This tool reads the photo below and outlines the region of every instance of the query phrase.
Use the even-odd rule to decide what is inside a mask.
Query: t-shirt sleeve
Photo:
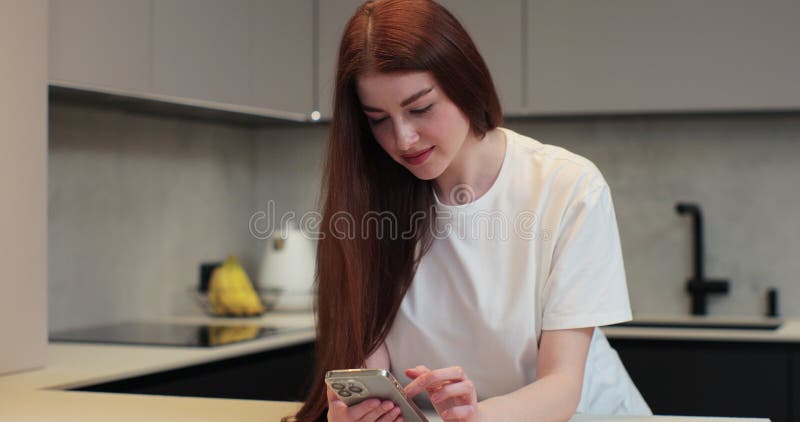
[[[556,234],[550,271],[542,292],[543,302],[542,329],[547,330],[578,328],[608,325],[630,320],[632,316],[628,294],[621,247],[614,209],[608,186],[604,182],[600,187],[595,187],[568,207]]]

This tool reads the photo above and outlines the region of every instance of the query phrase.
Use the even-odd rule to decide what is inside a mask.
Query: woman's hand
[[[402,422],[401,409],[390,401],[383,401],[376,399],[369,399],[355,405],[349,407],[342,401],[336,395],[330,388],[326,388],[327,392],[328,406],[327,420],[331,422]]]
[[[476,391],[474,385],[467,377],[463,370],[459,367],[453,367],[431,370],[422,365],[406,370],[406,375],[413,380],[404,389],[407,396],[411,398],[423,391],[427,392],[432,403],[438,414],[446,421],[456,421],[475,422],[479,420],[479,411]]]

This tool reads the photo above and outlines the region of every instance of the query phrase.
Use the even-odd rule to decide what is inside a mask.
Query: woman
[[[502,113],[488,69],[466,31],[448,11],[431,0],[380,0],[364,3],[347,24],[340,46],[333,112],[326,162],[322,231],[317,260],[317,361],[310,395],[296,418],[302,421],[399,421],[399,410],[391,403],[372,399],[347,408],[322,382],[326,370],[364,367],[390,368],[420,406],[432,406],[445,420],[486,421],[566,421],[574,413],[651,413],[597,326],[622,322],[631,318],[618,233],[608,187],[596,167],[587,159],[499,127]]]

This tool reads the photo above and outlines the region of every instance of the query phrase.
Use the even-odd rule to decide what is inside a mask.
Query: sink
[[[684,329],[721,329],[744,330],[761,330],[772,331],[781,327],[783,321],[747,322],[729,322],[725,321],[705,322],[692,322],[648,321],[633,321],[614,325],[613,327],[659,328]]]

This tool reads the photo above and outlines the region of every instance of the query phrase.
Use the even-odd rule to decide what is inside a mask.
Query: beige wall
[[[47,77],[46,46],[47,10],[45,0],[8,0],[0,3],[0,146],[0,192],[2,199],[0,210],[0,267],[3,275],[0,282],[0,374],[43,366],[45,362],[47,297],[46,292],[46,235],[47,137],[46,130],[47,100],[46,83]]]

